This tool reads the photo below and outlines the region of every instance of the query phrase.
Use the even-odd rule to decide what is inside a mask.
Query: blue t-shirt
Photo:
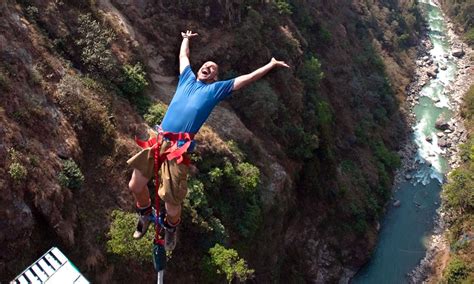
[[[213,109],[219,102],[227,97],[231,94],[233,88],[234,80],[220,81],[208,84],[197,80],[195,75],[192,71],[189,65],[183,71],[180,76],[177,88],[174,96],[163,119],[161,126],[164,132],[180,132],[197,133],[210,114]]]

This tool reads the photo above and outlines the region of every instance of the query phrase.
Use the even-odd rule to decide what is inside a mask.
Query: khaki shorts
[[[158,193],[160,198],[166,202],[175,205],[181,205],[187,194],[187,182],[188,166],[184,164],[177,164],[176,159],[170,160],[172,161],[165,160],[161,166],[161,171],[160,184]],[[154,151],[150,148],[145,148],[127,161],[128,164],[142,173],[146,178],[151,179],[154,175]],[[161,148],[161,152],[165,151],[170,146],[170,142],[164,141]]]

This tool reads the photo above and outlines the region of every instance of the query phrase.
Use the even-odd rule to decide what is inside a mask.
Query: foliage
[[[466,39],[466,41],[469,45],[473,46],[474,44],[474,27],[472,28],[471,28],[467,31],[465,35]]]
[[[20,157],[20,152],[13,148],[9,148],[8,151],[8,157],[10,161],[10,164],[8,168],[8,173],[15,183],[19,183],[25,180],[27,176],[28,172],[26,168],[22,163]]]
[[[384,164],[383,165],[389,169],[393,170],[397,168],[401,165],[401,161],[399,156],[396,152],[390,151],[386,148],[385,144],[381,141],[376,142],[373,147],[374,149],[375,155],[378,159],[380,161]]]
[[[241,163],[237,164],[236,170],[238,174],[238,182],[241,188],[246,192],[250,192],[254,191],[258,187],[260,180],[260,172],[258,168],[251,164],[246,162]]]
[[[148,82],[146,78],[146,73],[143,69],[142,65],[139,62],[134,65],[129,65],[127,64],[123,66],[123,78],[122,89],[126,94],[131,95],[138,95],[142,94],[146,86],[148,86]]]
[[[319,148],[320,141],[318,136],[304,131],[303,127],[286,124],[283,129],[288,142],[288,153],[290,157],[300,160],[306,160],[311,159],[314,155],[314,151]]]
[[[302,66],[298,71],[298,76],[302,81],[307,89],[311,91],[316,90],[319,86],[321,79],[325,76],[321,68],[321,63],[316,57],[312,56],[306,60]]]
[[[242,93],[232,98],[232,104],[244,117],[250,124],[263,129],[263,128],[272,129],[274,126],[274,121],[277,115],[278,107],[280,105],[277,94],[272,89],[269,83],[265,80],[259,80],[248,87],[242,90]]]
[[[459,283],[463,280],[468,276],[468,268],[466,264],[460,259],[456,257],[455,257],[450,260],[450,261],[444,272],[444,277],[448,284],[452,284]]]
[[[75,162],[73,159],[69,159],[65,161],[64,161],[61,172],[59,173],[58,178],[60,185],[64,187],[77,190],[81,188],[84,181],[84,177],[79,167]]]
[[[110,239],[107,242],[107,250],[111,253],[127,259],[135,261],[148,262],[152,260],[152,247],[154,235],[153,234],[153,230],[149,230],[143,238],[136,240],[132,238],[132,231],[136,224],[136,215],[119,210],[114,210],[111,215],[112,219],[108,235]]]
[[[236,250],[232,249],[227,249],[223,246],[217,243],[215,246],[209,249],[209,256],[204,257],[203,262],[204,270],[209,274],[209,278],[216,278],[212,276],[216,274],[225,276],[229,284],[234,280],[241,282],[249,280],[253,277],[255,271],[253,269],[249,269],[247,264],[244,259],[240,258]]]
[[[465,125],[470,136],[466,144],[462,145],[460,154],[463,164],[449,174],[448,181],[443,187],[442,195],[443,199],[443,205],[448,215],[449,232],[448,236],[452,243],[452,252],[453,256],[444,272],[444,280],[448,283],[471,283],[474,278],[474,274],[473,267],[468,265],[473,263],[474,256],[472,252],[472,244],[467,244],[473,240],[464,240],[465,236],[472,235],[473,231],[474,217],[474,139],[472,135],[474,130],[474,86],[471,86],[465,95],[464,100],[464,105],[462,111],[465,118]]]
[[[21,164],[18,162],[14,162],[10,164],[8,172],[11,177],[14,181],[14,182],[18,183],[26,179],[26,177],[28,173],[26,167]]]
[[[116,61],[109,46],[115,39],[116,35],[112,30],[104,27],[96,20],[95,20],[91,14],[83,14],[78,17],[79,26],[77,31],[78,33],[78,38],[76,39],[76,43],[81,49],[81,59],[84,65],[87,67],[88,71],[98,73],[106,73],[112,71],[116,66]]]
[[[151,126],[160,125],[162,121],[167,110],[167,106],[164,104],[159,102],[149,107],[147,112],[144,116],[145,121]]]
[[[204,184],[200,181],[193,178],[188,183],[188,195],[184,202],[184,211],[191,216],[191,221],[210,234],[209,239],[220,242],[227,242],[228,236],[226,229],[222,223],[221,220],[212,215],[212,210],[208,202],[204,189]]]
[[[322,26],[321,26],[319,30],[319,32],[318,36],[321,41],[326,44],[328,44],[330,43],[332,39],[332,35],[330,31],[326,28]]]
[[[282,15],[291,15],[292,13],[292,9],[291,5],[286,1],[288,0],[276,0],[275,3],[274,3],[277,9],[279,14]]]
[[[95,148],[95,150],[99,149],[99,146],[103,146],[107,149],[111,149],[114,142],[112,138],[116,135],[114,127],[110,121],[107,108],[97,99],[91,95],[91,91],[87,90],[83,83],[78,76],[70,75],[66,75],[61,80],[58,87],[58,102],[61,108],[79,135],[80,142]]]
[[[6,91],[7,90],[10,88],[10,83],[9,79],[5,73],[0,68],[0,90]]]
[[[397,45],[402,49],[406,49],[410,47],[411,45],[411,38],[409,34],[405,33],[398,37],[397,41]]]

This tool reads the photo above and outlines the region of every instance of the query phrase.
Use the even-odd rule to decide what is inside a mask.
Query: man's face
[[[210,61],[206,62],[205,62],[199,70],[197,75],[197,79],[206,83],[211,83],[217,81],[218,70],[218,66],[215,62]]]

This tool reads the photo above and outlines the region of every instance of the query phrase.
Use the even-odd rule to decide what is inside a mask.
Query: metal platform
[[[52,246],[52,248],[26,269],[13,280],[10,282],[15,284],[32,283],[46,283],[50,284],[57,283],[68,283],[83,284],[90,283],[58,248]]]

